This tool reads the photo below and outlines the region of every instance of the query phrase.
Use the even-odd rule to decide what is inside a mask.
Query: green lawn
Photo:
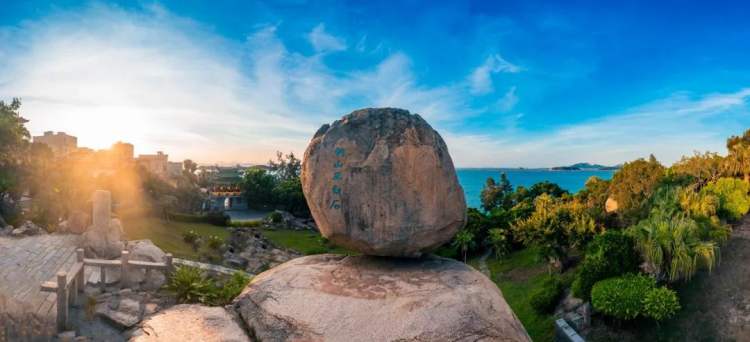
[[[505,299],[523,324],[533,341],[552,341],[554,332],[554,320],[552,315],[540,315],[533,310],[530,304],[530,295],[548,276],[546,262],[539,259],[537,252],[533,249],[526,249],[514,252],[500,260],[491,257],[487,259],[487,264],[492,274],[492,279],[501,290]],[[477,269],[478,261],[474,259],[469,262]]]
[[[229,231],[222,227],[204,223],[192,223],[172,221],[166,221],[158,218],[150,217],[141,217],[137,218],[123,218],[123,226],[126,236],[129,240],[148,239],[163,250],[172,254],[176,257],[195,260],[200,260],[201,255],[216,253],[203,244],[197,251],[189,244],[183,240],[182,234],[193,229],[200,236],[204,238],[213,235],[226,239],[229,235]]]
[[[340,254],[356,254],[341,247],[334,246],[322,239],[321,235],[317,232],[311,231],[279,230],[263,229],[262,234],[277,246],[292,249],[306,255],[329,253]]]

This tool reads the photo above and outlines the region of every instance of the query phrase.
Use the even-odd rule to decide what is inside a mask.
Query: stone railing
[[[68,272],[58,272],[56,276],[56,281],[48,281],[41,284],[41,291],[57,293],[57,327],[58,331],[63,331],[69,329],[68,318],[68,306],[77,303],[78,293],[83,291],[85,285],[84,266],[100,267],[100,285],[103,291],[106,285],[106,268],[120,268],[120,287],[126,287],[130,285],[128,278],[129,271],[132,269],[145,269],[148,273],[152,270],[158,270],[164,272],[167,276],[173,269],[173,258],[171,254],[166,254],[163,262],[152,262],[133,260],[129,259],[130,255],[130,251],[122,251],[120,260],[90,259],[84,257],[84,251],[81,247],[76,250],[76,262]]]

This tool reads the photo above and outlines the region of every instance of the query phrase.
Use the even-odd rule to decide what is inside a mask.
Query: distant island
[[[561,171],[567,171],[598,170],[617,170],[621,168],[621,165],[609,166],[594,164],[587,163],[578,163],[568,166],[559,166],[550,168],[550,170]]]

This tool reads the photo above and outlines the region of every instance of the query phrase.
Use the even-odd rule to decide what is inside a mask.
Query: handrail
[[[68,306],[77,302],[78,292],[83,292],[85,284],[84,266],[100,267],[100,285],[103,291],[106,285],[106,268],[118,267],[121,269],[120,282],[121,287],[129,286],[128,272],[131,267],[135,269],[145,269],[148,273],[152,269],[160,270],[167,275],[173,271],[173,258],[171,253],[167,253],[164,258],[164,262],[153,262],[134,260],[129,260],[130,252],[126,250],[122,251],[120,259],[112,260],[84,258],[84,251],[81,247],[76,250],[76,263],[72,266],[68,272],[57,272],[55,281],[47,281],[40,283],[41,291],[46,292],[55,292],[57,295],[57,327],[58,331],[63,331],[69,329],[68,314]]]

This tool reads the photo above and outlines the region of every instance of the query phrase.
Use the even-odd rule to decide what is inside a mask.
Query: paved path
[[[58,271],[70,269],[75,261],[75,250],[79,244],[80,236],[74,235],[51,234],[30,237],[16,238],[0,237],[0,341],[23,339],[27,340],[29,336],[48,336],[54,333],[56,314],[56,294],[40,291],[40,284],[53,278]]]

